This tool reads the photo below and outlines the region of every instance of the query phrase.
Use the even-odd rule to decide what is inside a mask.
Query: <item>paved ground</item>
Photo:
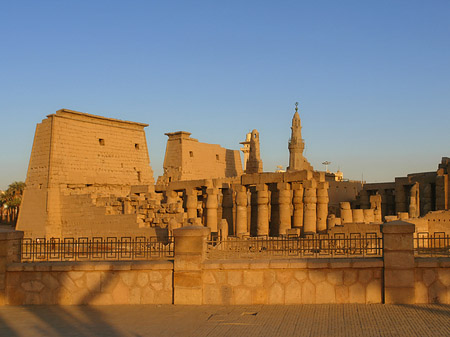
[[[450,305],[395,306],[391,305],[314,305],[278,306],[166,306],[75,306],[36,306],[0,307],[0,336],[177,336],[301,336],[450,336]]]

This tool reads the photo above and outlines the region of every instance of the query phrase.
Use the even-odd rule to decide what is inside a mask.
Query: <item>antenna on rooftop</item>
[[[328,170],[328,165],[332,164],[331,163],[330,161],[325,161],[321,163],[324,165],[325,165],[326,171],[326,172],[330,172]]]

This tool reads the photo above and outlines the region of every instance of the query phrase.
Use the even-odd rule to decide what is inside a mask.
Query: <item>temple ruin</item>
[[[429,226],[450,221],[448,176],[450,169],[450,159],[445,157],[436,172],[411,174],[392,183],[373,184],[344,180],[341,171],[335,174],[315,170],[303,155],[305,144],[301,134],[301,122],[297,105],[292,121],[289,143],[289,165],[286,172],[263,172],[263,162],[260,156],[259,131],[248,133],[241,149],[244,155],[243,168],[239,150],[225,149],[219,145],[200,142],[185,131],[166,133],[168,137],[164,163],[164,174],[154,183],[144,130],[147,124],[117,120],[64,109],[48,116],[37,126],[27,176],[22,208],[16,228],[25,232],[27,237],[86,237],[116,235],[170,235],[174,229],[192,224],[202,225],[210,228],[212,236],[225,237],[305,235],[311,233],[323,233],[339,231],[378,232],[380,223],[397,219],[409,219],[421,230],[428,230]]]

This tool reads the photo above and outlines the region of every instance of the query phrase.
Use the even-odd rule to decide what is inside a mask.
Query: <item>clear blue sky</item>
[[[2,1],[0,5],[0,130],[2,137],[0,157],[0,190],[15,180],[25,180],[35,127],[48,114],[62,108],[150,124],[146,130],[151,163],[156,177],[161,174],[166,141],[165,132],[186,130],[201,141],[238,149],[247,132],[255,128],[260,132],[262,158],[266,172],[288,164],[287,144],[295,101],[299,101],[307,157],[316,169],[323,169],[322,161],[331,161],[330,170],[342,169],[346,178],[372,181],[390,181],[406,173],[435,170],[442,156],[450,156],[450,0],[298,1],[148,1],[82,1]]]

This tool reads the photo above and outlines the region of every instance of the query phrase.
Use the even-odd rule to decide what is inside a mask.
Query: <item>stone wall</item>
[[[203,279],[203,304],[231,305],[276,304],[352,303],[382,303],[382,269],[383,263],[381,259],[371,258],[373,259],[307,259],[258,261],[254,260],[219,261],[209,261],[204,264]]]
[[[243,173],[240,155],[238,150],[232,150],[224,148],[219,145],[199,142],[197,139],[191,138],[189,132],[179,131],[180,132],[166,133],[168,138],[163,168],[164,166],[164,176],[157,178],[160,184],[183,180],[209,179],[241,176]]]
[[[37,126],[27,174],[26,184],[17,229],[25,231],[26,236],[41,237],[60,237],[67,236],[63,227],[77,226],[76,222],[82,217],[86,224],[96,220],[101,228],[109,226],[104,214],[93,214],[95,206],[94,199],[100,196],[127,196],[132,185],[148,185],[153,188],[154,180],[149,158],[144,128],[147,124],[124,121],[62,109],[50,115]],[[79,218],[73,218],[73,214],[80,214]],[[86,213],[92,210],[92,214]]]
[[[450,259],[434,258],[416,258],[415,263],[415,303],[437,303],[450,304]]]
[[[165,261],[144,262],[95,262],[83,263],[63,262],[41,263],[15,263],[8,266],[7,271],[5,304],[14,305],[47,304],[72,305],[92,304],[97,305],[132,304],[172,304],[172,293],[173,263]]]

